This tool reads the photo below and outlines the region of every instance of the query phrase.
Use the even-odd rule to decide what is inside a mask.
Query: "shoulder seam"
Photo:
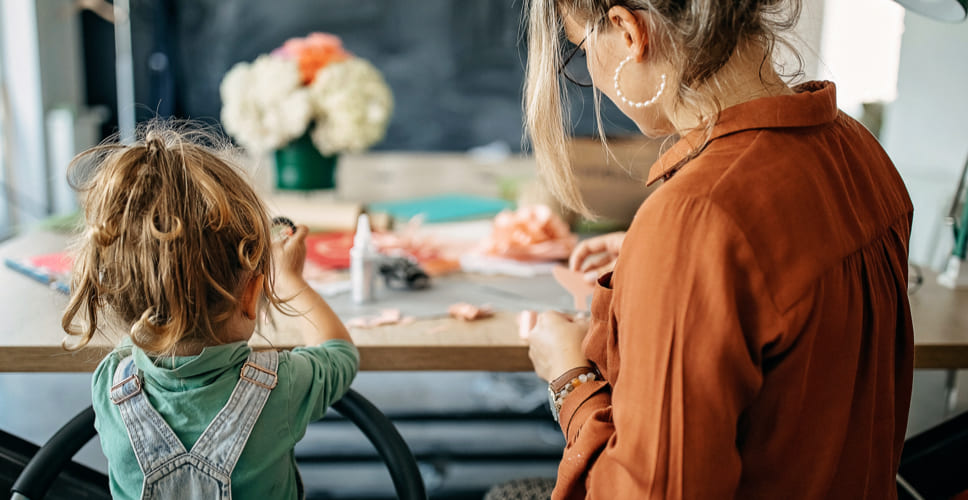
[[[882,239],[888,232],[892,231],[895,225],[907,219],[911,213],[910,210],[899,215],[889,224],[880,231],[872,235],[865,244],[858,247],[841,258],[832,262],[831,265],[823,269],[817,274],[816,278],[809,283],[811,286],[807,287],[805,292],[799,297],[792,301],[790,307],[791,309],[807,298],[809,290],[813,289],[816,284],[827,275],[834,266],[841,264],[847,259],[852,257],[863,251]]]
[[[734,230],[741,238],[743,243],[750,252],[753,257],[755,270],[758,274],[759,279],[768,293],[769,297],[769,302],[773,312],[780,320],[785,321],[784,316],[781,312],[775,301],[775,291],[770,288],[760,264],[760,260],[756,254],[753,246],[750,242],[745,232],[732,216],[714,200],[710,195],[712,190],[698,194],[694,194],[680,191],[666,195],[670,198],[677,198],[681,200],[699,202],[708,205],[718,213],[731,225]]]

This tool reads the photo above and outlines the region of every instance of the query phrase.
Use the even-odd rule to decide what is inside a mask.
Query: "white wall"
[[[863,102],[892,101],[896,98],[898,62],[905,11],[899,4],[886,0],[826,0],[820,48],[822,56],[818,78],[836,81],[838,105],[841,109],[855,117],[861,116]]]
[[[943,223],[962,167],[968,156],[968,22],[949,24],[933,21],[910,12],[905,18],[898,82],[898,98],[887,108],[882,142],[904,178],[915,204],[915,217],[911,246],[911,260],[938,268],[951,247],[951,232]]]
[[[49,214],[46,156],[39,56],[36,41],[38,36],[35,2],[31,0],[2,0],[0,4],[0,20],[3,24],[0,28],[0,50],[3,50],[4,82],[10,107],[7,111],[12,123],[7,125],[7,133],[12,134],[9,169],[5,181],[16,188],[16,192],[9,191],[4,194],[12,199],[16,207],[10,214],[14,224],[29,223]]]
[[[802,0],[802,9],[798,23],[791,34],[786,37],[794,45],[800,56],[802,64],[801,70],[803,71],[805,81],[817,79],[821,65],[821,56],[820,51],[824,22],[826,0]],[[781,52],[780,65],[787,74],[796,69],[796,60],[788,54]]]
[[[7,90],[4,81],[4,56],[2,48],[0,48],[0,193],[4,192],[3,187],[7,185],[10,151],[10,146],[12,142],[6,129],[10,127],[9,108],[7,96]],[[0,241],[7,236],[12,229],[11,215],[7,204],[4,200],[5,195],[0,195]],[[4,26],[3,17],[3,9],[0,9],[0,27]]]
[[[915,212],[910,253],[912,261],[938,267],[952,247],[951,230],[944,225],[943,217],[947,212],[962,167],[968,156],[968,22],[949,24],[933,21],[909,12],[905,17],[899,69],[897,98],[886,110],[882,142],[903,176],[915,206]],[[909,426],[909,433],[927,428],[943,419],[944,375],[941,371],[917,371],[915,378]],[[968,371],[961,371],[959,378],[960,392],[958,411],[968,410]]]
[[[84,74],[79,11],[74,0],[40,0],[36,2],[37,16],[37,47],[40,64],[46,147],[48,188],[50,211],[55,214],[69,213],[77,208],[76,197],[66,181],[66,168],[75,154],[96,142],[96,129],[98,122],[91,127],[90,113],[83,107],[84,98]]]
[[[9,105],[6,124],[10,147],[4,180],[11,186],[12,222],[23,229],[53,213],[68,213],[76,209],[76,200],[66,181],[66,167],[74,154],[96,142],[99,117],[82,106],[84,96],[80,25],[78,6],[73,0],[0,0],[0,62],[4,67],[0,74],[4,83]]]

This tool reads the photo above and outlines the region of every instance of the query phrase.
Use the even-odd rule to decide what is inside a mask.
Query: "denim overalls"
[[[116,369],[110,396],[119,409],[140,467],[145,476],[141,499],[176,498],[181,500],[198,499],[231,499],[231,474],[254,426],[260,415],[271,390],[277,383],[278,351],[251,352],[241,371],[240,378],[228,401],[198,439],[190,451],[186,451],[179,439],[157,411],[153,408],[142,390],[141,375],[131,356],[124,358]]]

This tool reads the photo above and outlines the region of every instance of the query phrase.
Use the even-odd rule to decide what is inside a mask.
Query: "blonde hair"
[[[796,25],[801,6],[801,0],[753,0],[735,1],[709,0],[530,0],[528,11],[528,56],[525,98],[526,127],[541,175],[551,190],[565,206],[587,217],[593,216],[581,198],[570,164],[568,153],[566,99],[562,97],[562,83],[558,77],[561,58],[562,13],[567,12],[586,22],[586,32],[608,26],[607,12],[613,7],[621,6],[631,10],[649,11],[650,53],[658,54],[679,71],[669,77],[674,97],[672,107],[688,106],[702,116],[718,116],[722,106],[715,97],[702,92],[701,88],[718,86],[717,75],[741,43],[749,42],[760,43],[766,52],[760,70],[774,62],[770,59],[777,44],[785,45],[796,60],[801,60],[795,48],[778,34]],[[707,138],[716,122],[704,121]],[[602,130],[600,113],[596,113],[600,134]],[[703,149],[703,144],[692,153],[692,158]],[[596,112],[598,108],[599,93],[596,88]],[[790,76],[800,76],[798,67]]]
[[[76,156],[68,170],[70,184],[78,191],[85,217],[85,227],[75,243],[70,301],[61,322],[68,335],[80,337],[73,346],[65,340],[65,348],[78,349],[88,344],[107,316],[109,322],[128,329],[134,344],[153,354],[172,354],[176,345],[182,342],[205,346],[224,343],[219,330],[237,309],[237,296],[248,279],[264,274],[263,293],[277,309],[281,301],[272,292],[270,226],[265,207],[236,166],[227,141],[188,122],[155,120],[139,127],[135,143],[126,146],[113,139]],[[79,315],[84,319],[82,326],[75,323]]]

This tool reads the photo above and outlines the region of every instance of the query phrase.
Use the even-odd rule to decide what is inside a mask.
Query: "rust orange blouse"
[[[628,232],[613,274],[602,277],[592,304],[592,325],[583,345],[586,356],[597,365],[606,380],[582,385],[564,400],[560,421],[567,441],[553,498],[637,499],[790,498],[886,499],[896,497],[895,478],[907,422],[913,366],[912,326],[907,295],[907,253],[913,207],[899,174],[873,135],[837,109],[834,84],[813,82],[799,86],[795,95],[759,99],[724,110],[707,146],[692,160],[686,156],[702,138],[688,134],[661,157],[651,169],[650,180],[667,179],[640,208]]]

